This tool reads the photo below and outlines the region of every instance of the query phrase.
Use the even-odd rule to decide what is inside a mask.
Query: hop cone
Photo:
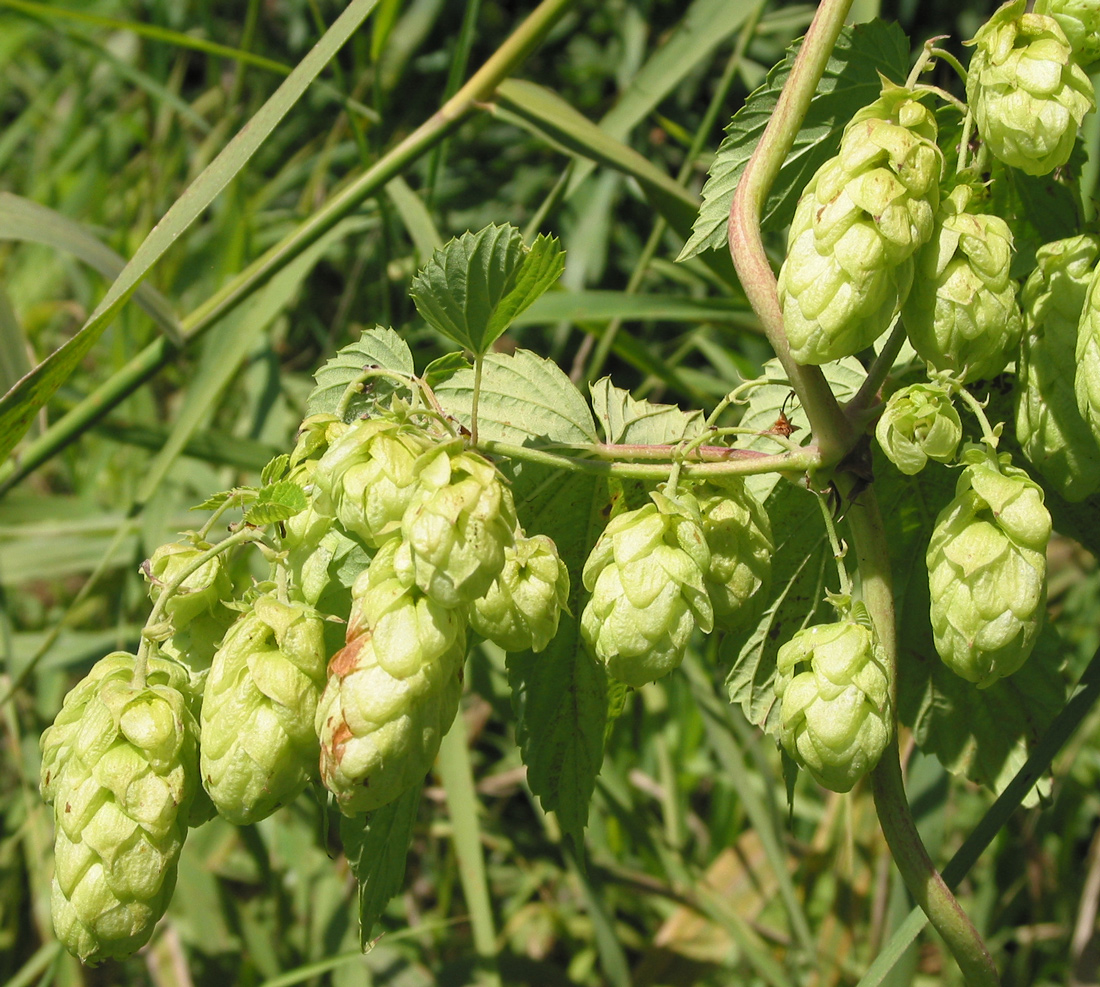
[[[1078,328],[1093,269],[1100,254],[1100,239],[1094,235],[1082,235],[1044,245],[1037,253],[1037,266],[1025,285],[1022,296],[1027,324],[1017,365],[1016,408],[1016,436],[1026,457],[1065,499],[1078,502],[1100,488],[1100,444],[1093,429],[1078,407],[1074,386]]]
[[[613,518],[595,545],[583,569],[582,583],[592,594],[581,616],[581,631],[587,645],[614,678],[636,688],[669,673],[681,663],[690,635],[696,626],[709,633],[713,627],[713,608],[705,586],[710,557],[697,504],[690,495],[679,495],[676,501],[654,492],[651,503]]]
[[[963,678],[984,687],[1016,671],[1029,656],[1040,629],[1046,597],[1046,548],[1052,524],[1040,488],[1023,471],[1008,464],[1007,455],[998,460],[974,447],[963,456],[968,465],[957,483],[956,497],[938,516],[927,552],[931,605],[931,620],[936,648],[944,663]]]
[[[315,726],[320,738],[322,780],[346,815],[367,812],[393,801],[425,776],[458,709],[465,648],[465,610],[444,608],[430,599],[417,586],[409,586],[397,577],[392,566],[396,543],[384,546],[357,581],[346,645],[329,663],[327,684],[317,708]]]
[[[282,603],[272,595],[263,595],[232,625],[215,657],[205,687],[201,714],[200,761],[202,782],[220,815],[236,825],[254,823],[294,799],[316,773],[318,746],[314,723],[318,698],[325,682],[325,656],[322,617],[303,603]]]
[[[849,619],[803,629],[777,651],[776,697],[780,700],[780,740],[790,756],[809,771],[820,784],[836,792],[848,792],[859,778],[875,767],[891,736],[890,689],[884,652],[866,620]]]
[[[422,455],[434,451],[435,441],[421,428],[389,419],[366,419],[358,422],[333,440],[318,462],[311,477],[317,489],[316,506],[320,513],[338,519],[345,528],[371,547],[376,547],[399,530],[403,516],[418,492],[420,477],[425,465],[421,460]]]
[[[570,584],[568,570],[560,558],[553,541],[544,534],[528,537],[517,537],[514,544],[506,548],[504,567],[486,594],[473,602],[470,612],[470,625],[478,633],[510,652],[543,650],[557,632],[561,610],[567,606]]]
[[[721,483],[705,483],[694,490],[701,514],[702,529],[711,559],[705,573],[706,586],[713,609],[714,627],[730,631],[743,624],[755,614],[752,601],[769,582],[774,548],[769,517],[761,504],[738,477]]]
[[[185,578],[177,590],[165,604],[165,614],[177,631],[203,615],[212,612],[220,602],[232,598],[232,585],[220,555],[210,559]],[[211,546],[205,543],[197,545],[187,542],[175,542],[160,546],[142,566],[142,572],[149,584],[150,597],[155,604],[167,586]]]
[[[876,438],[884,453],[901,472],[907,475],[914,475],[922,470],[930,458],[942,462],[951,462],[962,436],[961,421],[949,395],[943,387],[933,384],[914,384],[896,391],[889,399],[876,427]]]
[[[968,70],[967,99],[982,137],[996,158],[1031,175],[1045,175],[1070,159],[1078,127],[1086,114],[1096,106],[1091,79],[1072,57],[1071,45],[1057,19],[1037,13],[1025,13],[1026,0],[1015,0],[1000,7],[969,43],[976,47]]]
[[[857,112],[845,129],[838,154],[817,170],[802,194],[789,233],[787,254],[778,283],[785,328],[794,360],[804,364],[820,364],[862,351],[886,330],[913,282],[913,252],[931,236],[943,158],[936,144],[937,129],[933,114],[912,98],[908,90],[888,86],[880,99]]]
[[[1076,367],[1074,381],[1076,401],[1082,417],[1088,424],[1095,436],[1100,437],[1100,286],[1100,266],[1096,266],[1092,274],[1078,326],[1075,353]]]
[[[908,336],[920,356],[935,368],[961,374],[964,382],[989,378],[1002,371],[1017,347],[1024,322],[1016,298],[1016,284],[1009,276],[1013,239],[1007,223],[998,216],[967,212],[973,193],[969,186],[959,185],[945,198],[937,215],[934,235],[916,256],[916,279],[902,310]]]
[[[1083,68],[1087,68],[1100,57],[1100,4],[1095,0],[1038,0],[1034,8],[1034,13],[1050,16],[1056,20],[1064,32],[1072,48],[1074,58]]]
[[[430,597],[443,606],[454,607],[470,603],[487,593],[505,564],[505,548],[512,544],[517,522],[512,497],[494,466],[475,452],[454,450],[445,446],[420,459],[418,466],[421,492],[401,521],[401,544],[394,561],[398,572],[406,582],[414,582]]]
[[[198,785],[197,728],[187,704],[188,672],[172,661],[150,658],[144,685],[133,683],[134,656],[116,653],[100,661],[67,698],[55,724],[43,734],[42,795],[55,806],[55,870],[51,903],[56,936],[70,951],[89,964],[126,957],[146,943],[168,903],[174,886],[178,856],[186,833],[188,812]]]

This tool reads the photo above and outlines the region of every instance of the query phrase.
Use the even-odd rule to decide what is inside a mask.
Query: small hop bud
[[[694,491],[700,509],[703,535],[709,551],[710,561],[705,573],[706,585],[713,609],[714,627],[731,631],[745,624],[756,613],[752,602],[769,582],[774,546],[769,518],[763,506],[747,488],[741,477],[701,484]]]
[[[974,193],[969,186],[959,185],[942,201],[931,240],[919,251],[916,260],[917,277],[902,310],[906,330],[917,353],[934,368],[960,374],[963,382],[987,379],[1002,371],[1014,354],[1024,325],[1016,297],[1017,283],[1010,278],[1013,238],[1006,221],[997,216],[967,212]]]
[[[961,421],[948,393],[943,387],[935,384],[914,384],[896,391],[889,399],[876,427],[876,438],[885,454],[901,472],[907,475],[914,475],[922,470],[929,459],[947,463],[953,459],[962,436]]]
[[[1072,48],[1074,58],[1082,68],[1089,68],[1091,64],[1100,58],[1100,5],[1094,0],[1037,0],[1033,12],[1053,17],[1059,24]]]
[[[969,43],[975,46],[967,77],[967,99],[983,140],[998,159],[1031,175],[1046,175],[1070,159],[1079,124],[1087,113],[1096,107],[1092,81],[1074,59],[1070,43],[1056,18],[1037,13],[1025,13],[1026,0],[1013,0],[997,10]]]
[[[187,671],[172,661],[150,658],[143,684],[134,684],[134,656],[116,653],[100,661],[68,697],[55,725],[44,733],[42,791],[54,804],[55,866],[51,902],[55,932],[67,949],[87,964],[127,957],[147,942],[165,910],[174,887],[178,857],[187,829],[189,811],[198,786],[197,727],[189,708]]]
[[[963,678],[983,688],[1019,669],[1030,654],[1041,626],[1046,596],[1046,549],[1051,530],[1051,518],[1044,505],[1042,491],[1023,471],[1010,465],[1007,455],[998,459],[981,447],[972,447],[962,456],[968,464],[957,484],[955,499],[939,514],[926,554],[931,600],[931,619],[936,649],[945,664]]]
[[[837,792],[848,792],[862,776],[876,766],[891,737],[892,725],[890,690],[885,653],[865,617],[804,628],[778,650],[777,660],[776,697],[781,701],[780,739],[788,754],[825,787]]]
[[[318,462],[311,478],[317,489],[316,506],[320,513],[338,519],[344,527],[370,547],[376,547],[399,530],[402,518],[418,493],[423,465],[419,457],[435,450],[437,443],[427,432],[417,426],[388,419],[366,419],[358,422],[334,439]]]
[[[1080,501],[1100,488],[1100,444],[1092,427],[1078,406],[1074,385],[1078,367],[1077,354],[1078,328],[1093,272],[1100,254],[1100,238],[1089,233],[1043,245],[1037,252],[1037,266],[1026,283],[1022,295],[1027,325],[1017,363],[1016,410],[1016,436],[1026,457],[1062,497],[1071,502]],[[1082,355],[1087,364],[1093,355],[1087,352]],[[1086,368],[1081,377],[1086,381],[1089,373]]]
[[[857,352],[872,344],[888,327],[913,282],[913,253],[931,237],[944,156],[935,143],[937,130],[934,114],[914,99],[910,90],[888,85],[879,99],[856,113],[843,132],[839,153],[819,168],[801,195],[789,232],[787,255],[777,280],[784,323],[793,358],[801,364],[822,364]]]
[[[513,545],[506,548],[504,567],[484,597],[475,600],[470,610],[470,624],[475,631],[510,652],[530,650],[538,652],[544,649],[557,632],[561,610],[567,607],[570,584],[568,571],[551,539],[543,534],[529,537],[518,536]]]
[[[441,447],[418,461],[421,491],[401,520],[401,543],[394,560],[397,574],[407,582],[415,582],[428,596],[445,607],[454,607],[470,603],[487,593],[505,564],[505,548],[512,544],[517,522],[512,496],[495,467],[477,453]]]
[[[317,702],[325,682],[326,659],[322,618],[304,603],[283,603],[270,594],[258,597],[227,632],[206,680],[201,715],[201,771],[203,784],[220,815],[238,826],[254,823],[295,798],[315,774],[319,748],[313,727]]]
[[[232,585],[220,555],[211,558],[185,578],[177,590],[166,603],[165,612],[175,630],[183,629],[192,621],[204,614],[213,611],[221,601],[232,597]],[[143,565],[141,570],[149,585],[150,597],[155,604],[167,586],[212,546],[205,543],[175,542],[160,546]]]
[[[342,812],[352,816],[387,804],[424,778],[458,709],[466,647],[465,608],[446,608],[433,601],[417,587],[400,580],[393,569],[398,540],[392,540],[383,546],[353,586],[354,601],[347,629],[347,645],[330,660],[327,684],[317,708],[315,727],[320,739],[322,783],[333,793]]]
[[[692,631],[697,626],[708,634],[713,628],[713,608],[705,585],[710,558],[697,501],[689,494],[678,494],[676,501],[660,493],[652,493],[652,503],[613,518],[596,543],[583,569],[582,582],[592,595],[581,616],[582,635],[591,652],[606,665],[609,675],[635,688],[662,677],[680,665]]]

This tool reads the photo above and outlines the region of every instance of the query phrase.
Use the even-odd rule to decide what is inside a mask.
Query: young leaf
[[[253,504],[244,514],[244,521],[249,524],[260,526],[286,520],[298,514],[307,507],[308,501],[304,490],[297,484],[290,481],[280,481],[260,489]]]
[[[793,145],[770,192],[761,217],[764,228],[780,229],[789,224],[802,189],[819,166],[836,152],[844,126],[859,109],[877,99],[882,88],[879,73],[898,83],[908,74],[910,45],[897,23],[878,20],[843,28]],[[682,261],[710,249],[726,249],[726,227],[733,194],[748,161],[772,115],[801,41],[791,46],[783,60],[770,71],[764,84],[750,95],[732,119],[712,165],[703,190],[703,203],[692,234],[677,260]]]
[[[582,395],[564,372],[553,362],[525,349],[517,349],[514,354],[489,353],[484,362],[478,409],[479,429],[482,437],[523,446],[532,439],[571,444],[586,444],[600,441],[592,415]],[[468,426],[473,393],[473,370],[458,371],[435,390],[436,396],[446,410]]]
[[[232,497],[237,495],[241,492],[238,488],[232,490],[220,492],[211,496],[201,503],[191,508],[191,510],[200,511],[212,511],[217,509]]]
[[[540,236],[529,251],[524,247],[521,234],[515,227],[491,225],[476,233],[466,233],[437,250],[423,270],[412,281],[411,294],[418,311],[429,323],[460,345],[478,355],[483,355],[506,329],[516,315],[526,308],[558,278],[564,268],[564,255],[556,239]]]
[[[609,377],[604,377],[592,384],[590,390],[593,408],[608,443],[651,444],[673,444],[699,435],[703,425],[702,411],[686,413],[674,405],[656,404],[633,398],[628,391],[614,386]]]
[[[360,947],[365,950],[369,947],[373,928],[391,898],[403,889],[407,852],[412,839],[422,788],[416,784],[393,802],[376,810],[365,817],[340,817],[340,831],[346,857],[359,886]]]
[[[261,473],[261,485],[267,485],[276,482],[285,476],[289,468],[290,458],[289,454],[283,453],[271,459],[264,468]]]
[[[413,357],[407,344],[392,328],[377,327],[364,331],[360,339],[343,348],[323,365],[315,374],[317,384],[307,399],[307,415],[322,413],[334,414],[348,386],[362,375],[365,368],[374,367],[395,371],[411,378],[414,373]],[[371,379],[369,387],[349,403],[344,419],[350,421],[393,392],[397,385],[390,379],[380,377]]]
[[[815,621],[815,615],[825,613],[824,592],[829,578],[835,583],[836,577],[819,505],[816,496],[790,483],[783,483],[776,488],[766,503],[776,541],[776,548],[772,558],[771,600],[758,623],[724,638],[719,655],[730,667],[727,682],[731,702],[738,703],[751,723],[773,733],[778,711],[775,706],[774,684],[777,652],[801,628]]]
[[[460,351],[454,351],[445,354],[432,361],[423,371],[423,378],[428,386],[434,390],[452,377],[458,371],[471,369],[470,363]]]

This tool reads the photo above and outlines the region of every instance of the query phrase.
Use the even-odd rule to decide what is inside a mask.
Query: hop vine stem
[[[852,0],[822,0],[814,17],[768,125],[744,171],[731,205],[728,232],[732,259],[744,289],[806,413],[825,468],[835,468],[853,448],[858,437],[855,427],[839,406],[819,368],[794,363],[784,331],[775,275],[768,261],[760,235],[760,217],[766,197],[799,130],[847,16]],[[985,944],[935,868],[920,839],[905,795],[896,738],[872,773],[871,781],[881,826],[907,887],[944,939],[971,987],[991,987],[1000,981]],[[847,514],[865,604],[887,656],[892,690],[896,690],[897,641],[890,556],[873,483],[854,497]],[[840,472],[835,481],[842,495],[853,493],[853,479]]]

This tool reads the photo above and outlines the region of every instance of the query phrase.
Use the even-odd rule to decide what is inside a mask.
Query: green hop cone
[[[338,519],[347,531],[357,536],[368,546],[374,548],[398,532],[404,514],[419,492],[422,456],[433,452],[437,444],[427,432],[417,426],[385,418],[360,420],[335,438],[321,457],[312,473],[312,480],[316,487],[316,507],[321,514]]]
[[[942,201],[931,240],[919,252],[916,259],[916,279],[902,310],[905,327],[916,352],[934,368],[958,374],[964,382],[990,378],[1001,372],[1015,353],[1024,324],[1016,297],[1017,283],[1010,278],[1013,238],[1006,221],[997,216],[967,212],[974,193],[968,185],[958,185]]]
[[[393,571],[394,542],[385,545],[356,581],[346,646],[333,657],[328,666],[328,681],[317,708],[315,727],[320,739],[322,780],[346,815],[368,812],[391,802],[424,778],[458,709],[466,647],[465,610],[440,607],[415,586],[406,585]]]
[[[167,906],[174,886],[179,853],[187,830],[189,809],[198,787],[197,726],[189,709],[188,672],[173,661],[150,658],[144,684],[134,684],[134,656],[116,653],[100,661],[69,696],[54,725],[43,734],[43,794],[54,803],[55,865],[51,903],[55,932],[67,949],[88,964],[127,957],[146,943]]]
[[[406,582],[415,583],[435,601],[448,608],[468,604],[487,593],[505,564],[505,549],[513,543],[517,521],[512,496],[494,465],[473,451],[457,451],[453,444],[432,451],[417,463],[421,489],[418,498],[409,507],[401,521],[401,541],[394,561],[398,573]]]
[[[635,688],[656,680],[679,666],[695,626],[708,633],[713,629],[713,607],[705,585],[710,559],[698,504],[690,494],[678,494],[675,501],[661,493],[652,493],[652,503],[613,518],[596,543],[583,569],[582,584],[592,595],[582,613],[581,630],[586,644],[614,678]]]
[[[1027,325],[1017,363],[1016,410],[1016,435],[1025,456],[1060,495],[1070,502],[1080,501],[1100,488],[1100,447],[1095,432],[1078,407],[1074,384],[1078,364],[1076,352],[1079,324],[1092,274],[1100,253],[1100,236],[1085,234],[1043,245],[1037,252],[1037,266],[1026,283],[1022,295]]]
[[[1037,0],[1034,9],[1034,13],[1053,17],[1062,29],[1073,51],[1074,58],[1082,68],[1087,68],[1100,58],[1100,4],[1095,0]]]
[[[201,713],[200,764],[203,784],[220,815],[238,826],[254,823],[295,798],[316,774],[319,749],[314,724],[317,702],[325,682],[326,658],[322,617],[303,603],[283,603],[270,594],[258,597],[227,632],[206,680]]]
[[[197,618],[215,610],[219,602],[232,598],[232,586],[221,556],[217,555],[210,559],[186,577],[165,605],[165,614],[174,629],[181,630]],[[141,570],[149,585],[150,596],[155,605],[169,584],[211,547],[207,543],[175,542],[160,546],[142,566]]]
[[[1087,423],[1095,436],[1100,437],[1100,265],[1092,273],[1077,330],[1075,357],[1076,364],[1074,382],[1077,405],[1083,419]]]
[[[756,616],[755,600],[770,581],[771,561],[774,549],[770,520],[763,506],[747,488],[742,477],[717,482],[707,482],[693,489],[701,515],[702,531],[708,548],[710,560],[705,572],[705,582],[713,610],[714,627],[732,631]]]
[[[845,129],[838,154],[821,166],[804,189],[789,231],[787,255],[777,280],[785,328],[793,358],[801,364],[822,364],[863,350],[888,328],[913,280],[913,254],[932,234],[943,156],[936,144],[937,129],[933,113],[915,100],[910,90],[888,85],[880,99],[857,112]]]
[[[874,768],[890,740],[892,719],[889,682],[885,654],[864,614],[862,619],[850,619],[804,628],[780,648],[777,655],[776,697],[780,702],[780,740],[790,756],[809,771],[820,784],[836,792],[848,792],[863,775]]]
[[[1013,0],[997,10],[968,44],[975,45],[967,76],[967,100],[983,140],[998,159],[1031,175],[1045,175],[1069,161],[1081,120],[1096,106],[1093,86],[1087,74],[1074,59],[1070,43],[1057,19],[1042,14],[1025,12],[1026,0]]]
[[[915,384],[900,389],[891,395],[876,426],[876,438],[885,455],[905,475],[914,475],[922,470],[929,459],[947,463],[953,459],[962,436],[961,420],[946,389],[936,384]]]
[[[568,570],[560,558],[553,541],[546,535],[516,536],[514,544],[506,548],[504,567],[486,594],[473,602],[470,612],[470,624],[474,631],[510,652],[542,651],[557,633],[561,610],[567,607],[570,584]]]
[[[1042,489],[1003,456],[999,460],[980,447],[971,447],[962,458],[968,464],[958,482],[954,500],[939,514],[926,554],[931,600],[931,620],[937,652],[946,665],[963,678],[983,688],[1017,670],[1029,656],[1041,627],[1046,597],[1046,549],[1051,530],[1051,518],[1043,502]]]

